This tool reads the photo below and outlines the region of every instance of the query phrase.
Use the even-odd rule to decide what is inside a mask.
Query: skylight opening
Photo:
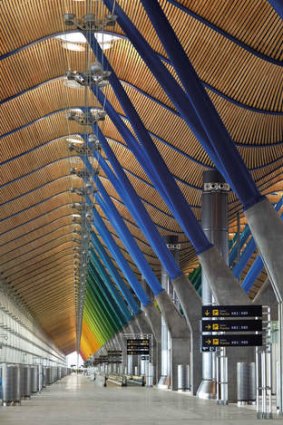
[[[59,35],[54,37],[63,41],[62,46],[64,48],[72,51],[76,51],[80,52],[85,51],[85,47],[82,45],[88,43],[83,33],[79,32],[75,32]],[[112,43],[121,37],[115,35],[102,32],[95,32],[95,36],[102,50],[106,50],[112,47]]]

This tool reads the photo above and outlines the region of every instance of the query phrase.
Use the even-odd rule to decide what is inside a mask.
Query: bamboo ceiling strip
[[[8,276],[21,270],[25,270],[26,265],[25,261],[18,261],[10,262],[4,266],[1,266],[1,270],[3,271],[3,275]],[[62,244],[60,243],[56,246],[52,246],[52,255],[56,256],[59,252],[63,252],[65,256],[70,254],[68,253],[73,253],[74,244],[71,240],[67,243]],[[33,265],[38,264],[42,261],[50,259],[50,252],[47,248],[44,252],[40,253],[36,253],[33,257],[29,259],[29,266]]]
[[[187,154],[192,156],[197,160],[211,166],[211,161],[209,161],[207,155],[204,151],[201,146],[193,136],[183,120],[165,109],[156,105],[148,99],[136,93],[133,89],[129,89],[128,92],[139,114],[149,130],[157,134],[167,141],[174,140],[176,147],[183,150]],[[258,147],[253,156],[246,154],[245,149],[249,150],[252,146],[244,146],[244,142],[239,148],[249,168],[256,168],[265,164],[273,160],[272,155],[276,147],[271,145],[263,148]],[[268,143],[273,143],[269,137],[269,133],[270,128],[264,124],[264,120],[259,118],[260,114],[256,114],[258,118],[256,125],[262,133],[261,144]],[[275,142],[280,141],[280,136],[282,139],[283,121],[283,116],[277,117],[276,133],[278,138]],[[202,156],[198,156],[191,148],[198,149]],[[245,126],[251,128],[250,119]],[[278,144],[279,152],[282,150],[282,146]],[[174,152],[175,157],[173,161],[176,161],[176,153]],[[274,158],[278,157],[277,151]],[[255,113],[249,112],[249,113],[255,116]],[[142,101],[140,105],[136,102]],[[164,149],[162,144],[159,145]],[[271,155],[271,159],[267,157]],[[189,160],[186,161],[189,165]],[[266,154],[267,159],[264,158]],[[178,167],[182,170],[184,168]]]
[[[251,146],[243,148],[244,147],[239,146],[238,149],[242,157],[248,168],[252,170],[260,167],[264,169],[270,164],[274,164],[275,161],[283,161],[283,147],[282,149],[283,144],[279,144],[281,145],[276,145],[268,147],[269,148],[259,146],[255,149]]]
[[[40,288],[45,288],[45,283],[53,277],[56,279],[60,279],[62,275],[62,271],[64,270],[64,279],[69,278],[67,276],[74,277],[74,264],[72,260],[66,260],[66,265],[60,264],[57,265],[52,269],[50,271],[50,267],[43,268],[40,270],[35,269],[33,272],[28,275],[24,275],[21,277],[15,278],[13,277],[12,283],[15,288],[21,288],[22,291],[28,290],[28,289],[33,287]],[[58,286],[57,282],[56,284],[57,288]]]
[[[49,81],[49,82],[33,89],[7,102],[2,105],[2,113],[6,118],[1,130],[2,134],[8,133],[8,132],[25,124],[40,118],[43,116],[64,108],[70,107],[85,106],[85,88],[74,89],[65,85],[67,80],[63,77],[58,79]],[[91,91],[87,88],[90,107],[101,107],[101,106]]]
[[[128,169],[130,171],[134,173],[142,179],[150,183],[150,179],[149,178],[138,161],[132,153],[124,143],[126,142],[120,143],[121,137],[118,139],[115,138],[115,140],[112,138],[107,136],[107,140],[115,155],[118,159],[124,169]],[[106,119],[105,125],[102,128],[105,135],[109,134],[113,135],[112,130],[113,126],[109,132],[108,128],[110,121]]]
[[[67,225],[57,228],[53,229],[46,234],[40,235],[35,239],[24,245],[20,245],[13,250],[3,254],[0,261],[4,263],[14,258],[11,255],[12,252],[19,256],[32,251],[35,251],[35,248],[39,247],[44,246],[50,241],[55,239],[56,236],[58,236],[58,240],[62,236],[70,234],[74,237],[73,228]],[[7,272],[4,277],[13,276],[14,277],[16,273],[10,269],[8,274]],[[40,267],[37,261],[36,269]],[[69,254],[65,253],[67,259]],[[24,275],[22,272],[20,277]],[[25,271],[26,274],[26,268]],[[73,259],[73,254],[72,257]],[[26,267],[27,269],[27,264]]]
[[[138,93],[136,90],[128,86],[125,86],[126,91],[135,107],[140,117],[148,130],[152,133],[157,135],[174,146],[179,147],[181,142],[186,148],[186,153],[198,160],[202,160],[206,165],[210,165],[211,163],[207,156],[184,121],[175,114],[159,105],[147,97]],[[118,109],[113,92],[109,98],[112,104]]]
[[[4,244],[9,242],[15,240],[23,235],[47,225],[53,221],[72,214],[73,212],[72,203],[68,204],[59,204],[59,206],[52,211],[47,211],[43,214],[37,217],[30,221],[25,222],[18,227],[12,228],[1,234],[1,244],[5,245]]]
[[[35,264],[27,265],[24,270],[20,269],[16,270],[11,270],[3,275],[5,279],[10,280],[17,279],[15,278],[19,277],[24,274],[27,275],[35,270],[42,270],[44,266],[45,267],[48,268],[48,266],[60,264],[66,260],[72,259],[73,262],[74,260],[74,253],[71,249],[69,252],[63,252],[65,253],[60,252],[56,253],[53,254],[52,258],[46,258],[40,261],[37,261]]]
[[[246,51],[220,34],[181,11],[168,4],[168,9],[171,8],[172,12],[171,22],[177,35],[200,78],[226,94],[252,106],[256,106],[276,110],[281,107],[280,99],[281,93],[278,86],[280,81],[282,81],[282,69],[278,66],[264,61]],[[137,6],[137,0],[133,0],[125,4],[125,9],[129,17],[135,24],[144,37],[147,38],[148,31],[149,19],[145,17],[141,5]],[[163,52],[161,46],[155,43],[155,37],[152,41],[148,39],[152,47],[159,52]]]
[[[0,222],[0,234],[22,224],[39,216],[44,214],[48,214],[49,211],[54,209],[62,205],[70,204],[74,202],[79,202],[82,198],[76,194],[73,194],[66,192],[62,194],[59,194],[51,199],[45,200],[41,204],[30,207],[29,210]]]
[[[173,109],[175,108],[152,73],[140,56],[127,39],[122,39],[110,49],[105,52],[106,56],[114,69],[118,77],[123,81],[127,81],[133,85],[138,87],[155,97],[161,102]]]
[[[28,290],[33,284],[33,277],[35,277],[36,284],[41,282],[41,278],[46,276],[50,279],[52,278],[56,280],[56,286],[58,287],[59,283],[58,279],[65,279],[66,277],[65,271],[62,275],[62,270],[70,268],[72,278],[74,278],[74,259],[70,255],[65,258],[66,263],[64,265],[64,260],[62,259],[61,263],[49,263],[41,265],[38,269],[35,266],[34,268],[30,267],[29,270],[22,270],[22,277],[19,273],[15,273],[5,279],[13,285],[17,285],[17,291],[24,287]],[[59,271],[59,276],[57,280],[58,271]],[[41,288],[36,286],[37,290]]]
[[[282,141],[283,115],[271,115],[263,113],[254,112],[236,105],[208,90],[209,95],[222,119],[232,138],[236,143],[258,145],[271,144]],[[279,110],[283,113],[283,101]],[[283,90],[283,84],[282,86],[282,92]]]
[[[23,298],[28,299],[30,305],[32,306],[32,304],[37,306],[42,305],[42,299],[49,299],[46,302],[48,308],[48,304],[52,305],[52,297],[56,299],[58,297],[69,299],[72,297],[74,300],[74,290],[73,275],[69,274],[62,280],[55,279],[51,278],[45,282],[39,275],[38,281],[28,287],[24,287],[18,290],[17,286],[15,287],[18,294]],[[66,289],[68,289],[68,285],[69,281],[72,291],[67,292]]]
[[[65,310],[65,312],[69,312],[69,311],[73,312],[74,316],[74,318],[76,317],[73,304],[74,304],[74,298],[71,294],[67,294],[64,300],[64,303],[65,307],[63,311],[62,308],[62,297],[58,298],[57,298],[51,303],[50,304],[48,297],[46,300],[45,304],[41,305],[37,305],[31,306],[31,311],[33,311],[36,315],[40,313],[41,313],[41,316],[43,324],[46,322],[47,327],[49,322],[48,317],[46,317],[44,313],[51,318],[52,316],[54,320],[55,313],[60,316],[60,313]],[[61,310],[60,307],[60,301],[61,303]]]
[[[0,246],[0,257],[6,253],[12,251],[17,248],[25,245],[42,236],[47,233],[51,232],[58,228],[60,228],[67,225],[75,229],[79,229],[78,224],[73,223],[71,214],[68,216],[62,217],[55,221],[49,223],[45,226],[35,230],[26,234],[23,234],[17,239],[7,243]]]
[[[70,168],[76,168],[80,171],[83,167],[83,163],[77,156],[72,156],[67,159],[58,160],[54,163],[49,164],[39,169],[35,169],[35,171],[28,170],[29,174],[17,180],[7,184],[1,188],[1,196],[7,202],[26,193],[46,184],[61,177],[69,175],[70,171]]]
[[[268,194],[268,198],[272,199],[272,202],[275,203],[279,201],[279,197],[283,195],[283,169],[281,173],[281,174],[274,179],[277,179],[273,182],[271,181],[266,182],[263,186],[262,189],[262,193],[267,194]]]
[[[6,204],[1,206],[1,219],[3,220],[14,214],[20,213],[28,208],[40,203],[53,196],[55,196],[64,192],[66,193],[71,188],[81,187],[81,179],[75,176],[71,175],[70,176],[66,176],[47,184],[41,188],[39,188],[31,193],[27,194],[23,197],[17,199]]]
[[[0,139],[0,147],[2,154],[2,162],[12,158],[36,147],[44,144],[55,139],[58,139],[64,136],[84,131],[83,127],[72,121],[67,121],[66,116],[66,112],[59,112],[28,125],[27,127],[21,129],[10,135],[4,137]]]
[[[70,225],[66,225],[66,226],[55,230],[51,232],[38,237],[36,240],[32,241],[26,245],[22,246],[18,246],[14,251],[8,253],[1,256],[0,260],[0,264],[5,264],[10,261],[16,258],[18,259],[22,256],[30,254],[34,255],[36,251],[37,254],[40,248],[44,249],[49,243],[53,241],[60,240],[64,241],[64,238],[74,237],[73,229]]]
[[[205,19],[257,50],[273,58],[282,58],[282,53],[277,42],[276,34],[282,34],[282,23],[280,18],[266,0],[208,0],[178,0],[176,1]],[[161,3],[164,8],[165,4],[163,0]]]
[[[272,85],[274,85],[274,79],[275,77],[274,72],[273,72],[270,70],[264,73],[267,77],[268,74],[271,74],[273,78],[273,80],[272,78],[273,84],[271,83],[271,87],[272,89]],[[197,38],[197,44],[196,51],[199,55],[199,52],[204,50],[199,48],[199,42],[200,38],[199,37],[195,37]],[[184,31],[184,24],[181,25],[182,34],[184,34],[184,37],[188,38],[188,34],[187,31]],[[278,81],[280,81],[280,72],[282,71],[278,69],[278,73],[279,79]],[[261,75],[263,71],[261,66],[256,67],[259,68],[261,73]],[[269,85],[265,82],[263,85],[263,89],[267,86]],[[177,9],[177,14],[181,13],[183,15],[185,14]],[[281,92],[279,88],[277,91],[277,93],[279,93],[279,97]],[[202,26],[207,30],[211,31],[213,30],[207,29],[203,24]],[[222,65],[221,72],[221,76],[223,73],[223,67]],[[274,98],[274,94],[272,90],[271,90],[272,94],[273,99]],[[256,80],[255,83],[258,87],[261,84],[257,84]],[[211,39],[209,36],[208,39],[211,43]],[[254,78],[250,78],[250,82],[252,79],[254,82]],[[187,19],[187,16],[186,16],[182,19]],[[237,81],[241,81],[242,80],[237,79]],[[132,8],[132,3],[134,2],[131,2],[131,6]],[[211,50],[211,49],[209,45],[209,50]],[[234,68],[239,68],[238,66]],[[190,36],[189,38],[191,38],[191,33]],[[242,49],[240,49],[241,51],[242,54]],[[180,21],[181,22],[182,22],[181,18]],[[53,41],[57,41],[59,40],[55,40]],[[278,100],[280,101],[280,97]],[[219,50],[221,50],[220,47]],[[229,94],[228,91],[227,94]],[[140,8],[141,10],[141,5]],[[174,14],[175,16],[175,11]],[[244,51],[243,54],[245,53]],[[262,74],[261,77],[262,79]]]
[[[63,289],[62,287],[54,290],[55,289],[48,288],[45,290],[40,292],[38,291],[31,295],[29,293],[24,297],[28,300],[29,304],[35,304],[38,308],[43,303],[45,299],[49,300],[50,306],[56,299],[56,302],[59,297],[62,299],[66,298],[67,292],[66,294],[66,289],[69,290],[68,286],[69,286],[71,290],[72,283],[70,279],[70,284],[68,285],[64,285],[67,286]]]
[[[60,327],[60,332],[58,335],[54,335],[50,333],[46,327],[45,328],[45,332],[51,337],[58,348],[66,355],[71,353],[75,351],[76,345],[76,341],[75,337],[69,337],[70,333],[71,335],[75,334],[76,328],[71,329],[72,331],[71,333],[66,330],[62,330]],[[41,325],[43,329],[44,328],[44,324],[42,323]]]
[[[64,160],[69,163],[69,156],[78,156],[75,152],[70,154],[68,147],[68,142],[64,139],[59,139],[51,142],[45,145],[39,147],[30,152],[20,156],[15,159],[11,160],[2,166],[3,174],[5,177],[3,184],[13,181],[22,177],[24,177],[40,168],[44,168],[46,164],[47,165],[57,161]],[[77,157],[79,165],[82,162],[79,157]],[[69,168],[71,169],[71,165]]]
[[[37,247],[35,251],[30,251],[23,254],[16,259],[14,258],[10,259],[10,261],[5,263],[1,265],[1,269],[6,270],[4,269],[9,269],[13,266],[18,264],[22,264],[33,259],[35,255],[39,257],[41,254],[45,254],[47,251],[51,256],[54,248],[55,251],[60,244],[62,250],[63,249],[69,246],[68,243],[71,242],[73,247],[78,245],[73,241],[73,235],[67,232],[67,234],[59,238],[51,240],[45,244]]]
[[[147,41],[149,42],[154,49],[159,51],[162,55],[166,56],[165,50],[163,48],[154,29],[151,24],[144,9],[139,1],[135,0],[131,0],[130,2],[126,0],[117,1],[123,10],[126,12],[128,16],[131,20],[134,25],[139,28],[139,30]]]
[[[35,0],[18,0],[16,8],[13,0],[5,0],[5,7],[2,8],[2,19],[5,24],[5,37],[3,37],[0,44],[1,52],[5,53],[45,36],[59,32],[64,32],[65,29],[62,15],[66,12],[74,13],[79,17],[86,15],[86,2],[76,2],[72,0],[42,0],[39,2]],[[104,17],[108,10],[99,3],[99,16]],[[114,28],[115,32],[122,33],[117,23]],[[96,3],[91,1],[91,7],[94,12],[96,9]]]
[[[194,184],[196,178],[200,179],[198,183],[201,189],[202,183],[202,176],[201,174],[204,168],[203,169],[195,164],[191,163],[194,167],[188,167],[187,161],[174,151],[174,157],[170,156],[171,150],[163,145],[162,146],[163,150],[159,149],[165,160],[169,166],[172,164],[171,171],[173,173],[176,169],[176,163],[178,163],[178,170],[184,170],[186,176],[188,176],[188,182],[190,183],[191,176],[192,174]],[[127,172],[128,176],[134,184],[137,193],[141,193],[145,194],[142,197],[157,205],[165,212],[169,213],[168,209],[160,199],[160,195],[156,192],[154,188],[146,188],[145,184],[140,180],[133,176]],[[137,175],[137,168],[136,166],[137,162],[134,158],[130,151],[120,145],[116,144],[116,145],[112,142],[111,146],[120,162],[122,166],[127,167],[127,170],[131,171]],[[191,196],[195,197],[196,195],[199,199],[199,195],[197,195],[192,191],[190,192],[189,203],[192,205],[197,205],[194,199],[190,199]],[[160,143],[155,139],[154,140],[159,147]],[[145,186],[143,190],[139,190],[141,186]],[[168,156],[164,155],[164,150],[167,151],[167,155]],[[138,174],[141,177],[145,177],[144,173],[143,175]],[[200,172],[200,176],[195,176]],[[181,187],[186,187],[180,183]],[[156,195],[153,198],[153,193]],[[154,198],[157,201],[153,202]],[[148,177],[146,180],[148,181]]]
[[[283,163],[281,156],[272,163],[268,164],[266,164],[264,168],[261,168],[257,170],[253,170],[251,173],[255,181],[259,182],[258,184],[260,187],[260,182],[265,179],[265,180],[269,178],[272,174],[277,172],[278,174],[278,170],[282,169]]]
[[[72,299],[65,297],[64,302],[65,307],[64,310],[60,309],[60,302],[53,303],[53,309],[50,305],[42,309],[37,308],[34,306],[31,310],[43,328],[46,332],[54,341],[58,347],[64,348],[61,341],[57,339],[62,333],[63,341],[66,341],[65,332],[68,335],[75,333],[76,328],[75,325],[72,325],[75,319],[72,320],[66,324],[61,324],[61,317],[60,313],[61,311],[65,313],[64,316],[68,313],[72,313],[75,318],[76,316],[75,309],[71,306]],[[54,331],[49,331],[51,323],[54,324]],[[48,314],[50,318],[49,321],[47,317],[42,318],[44,312],[48,316]],[[73,347],[71,351],[75,351],[75,343]],[[69,341],[70,337],[68,337],[67,341]],[[62,299],[61,302],[62,305]]]

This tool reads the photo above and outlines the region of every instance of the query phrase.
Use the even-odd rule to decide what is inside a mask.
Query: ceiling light
[[[75,51],[83,51],[86,49],[80,44],[85,44],[87,41],[83,33],[78,31],[78,32],[67,33],[56,36],[55,38],[62,40],[64,42],[62,45],[63,48]],[[106,50],[112,46],[112,42],[120,39],[120,36],[106,33],[98,31],[94,34],[103,51]]]
[[[83,33],[78,31],[79,32],[75,32],[64,34],[59,35],[54,38],[56,38],[66,42],[75,43],[86,43],[87,41]]]
[[[68,42],[64,42],[63,44],[62,42],[62,47],[65,49],[72,51],[80,52],[84,52],[85,51],[85,47],[79,44],[75,43]]]
[[[65,78],[63,83],[65,87],[79,89],[85,88],[76,81],[74,80],[69,80]]]
[[[74,138],[67,138],[66,140],[70,143],[83,144],[84,142],[84,141],[81,137],[80,139]]]
[[[102,50],[106,50],[112,47],[112,42],[118,40],[120,37],[110,34],[102,32],[96,32],[95,35],[96,38],[102,49]]]

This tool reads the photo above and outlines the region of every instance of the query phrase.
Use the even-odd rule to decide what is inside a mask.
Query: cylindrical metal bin
[[[149,387],[153,387],[154,379],[154,367],[151,363],[147,363],[146,368],[146,386]]]
[[[49,385],[53,384],[52,383],[51,374],[51,369],[50,367],[46,367],[45,370],[45,382],[46,386]]]
[[[237,362],[237,396],[238,404],[252,404],[256,402],[256,370],[254,362]]]
[[[30,398],[31,394],[31,370],[30,366],[25,365],[21,365],[20,368],[20,379],[21,397],[24,398]]]
[[[33,393],[37,393],[39,389],[38,386],[38,367],[36,366],[32,366],[31,369],[31,392]]]
[[[38,391],[40,392],[42,390],[43,386],[43,367],[42,365],[38,365]]]
[[[47,373],[46,369],[47,369],[46,367],[42,367],[42,386],[44,389],[47,385]]]
[[[185,370],[184,365],[178,365],[177,368],[178,386],[178,390],[185,390]]]
[[[187,391],[191,390],[191,386],[190,369],[190,365],[185,365],[185,390]]]
[[[3,364],[2,367],[2,405],[7,406],[11,404],[15,405],[16,404],[20,404],[21,395],[20,390],[20,370],[19,365],[15,365]]]

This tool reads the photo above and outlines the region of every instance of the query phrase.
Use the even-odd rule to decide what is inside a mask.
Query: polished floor
[[[251,425],[260,423],[256,418],[255,411],[234,406],[224,407],[216,406],[214,402],[205,402],[186,395],[153,389],[141,388],[99,387],[94,382],[83,376],[72,375],[67,377],[44,390],[40,395],[35,396],[30,400],[23,401],[20,407],[0,407],[0,425],[7,425],[128,425],[206,425],[235,424]],[[283,423],[278,417],[274,423]]]

